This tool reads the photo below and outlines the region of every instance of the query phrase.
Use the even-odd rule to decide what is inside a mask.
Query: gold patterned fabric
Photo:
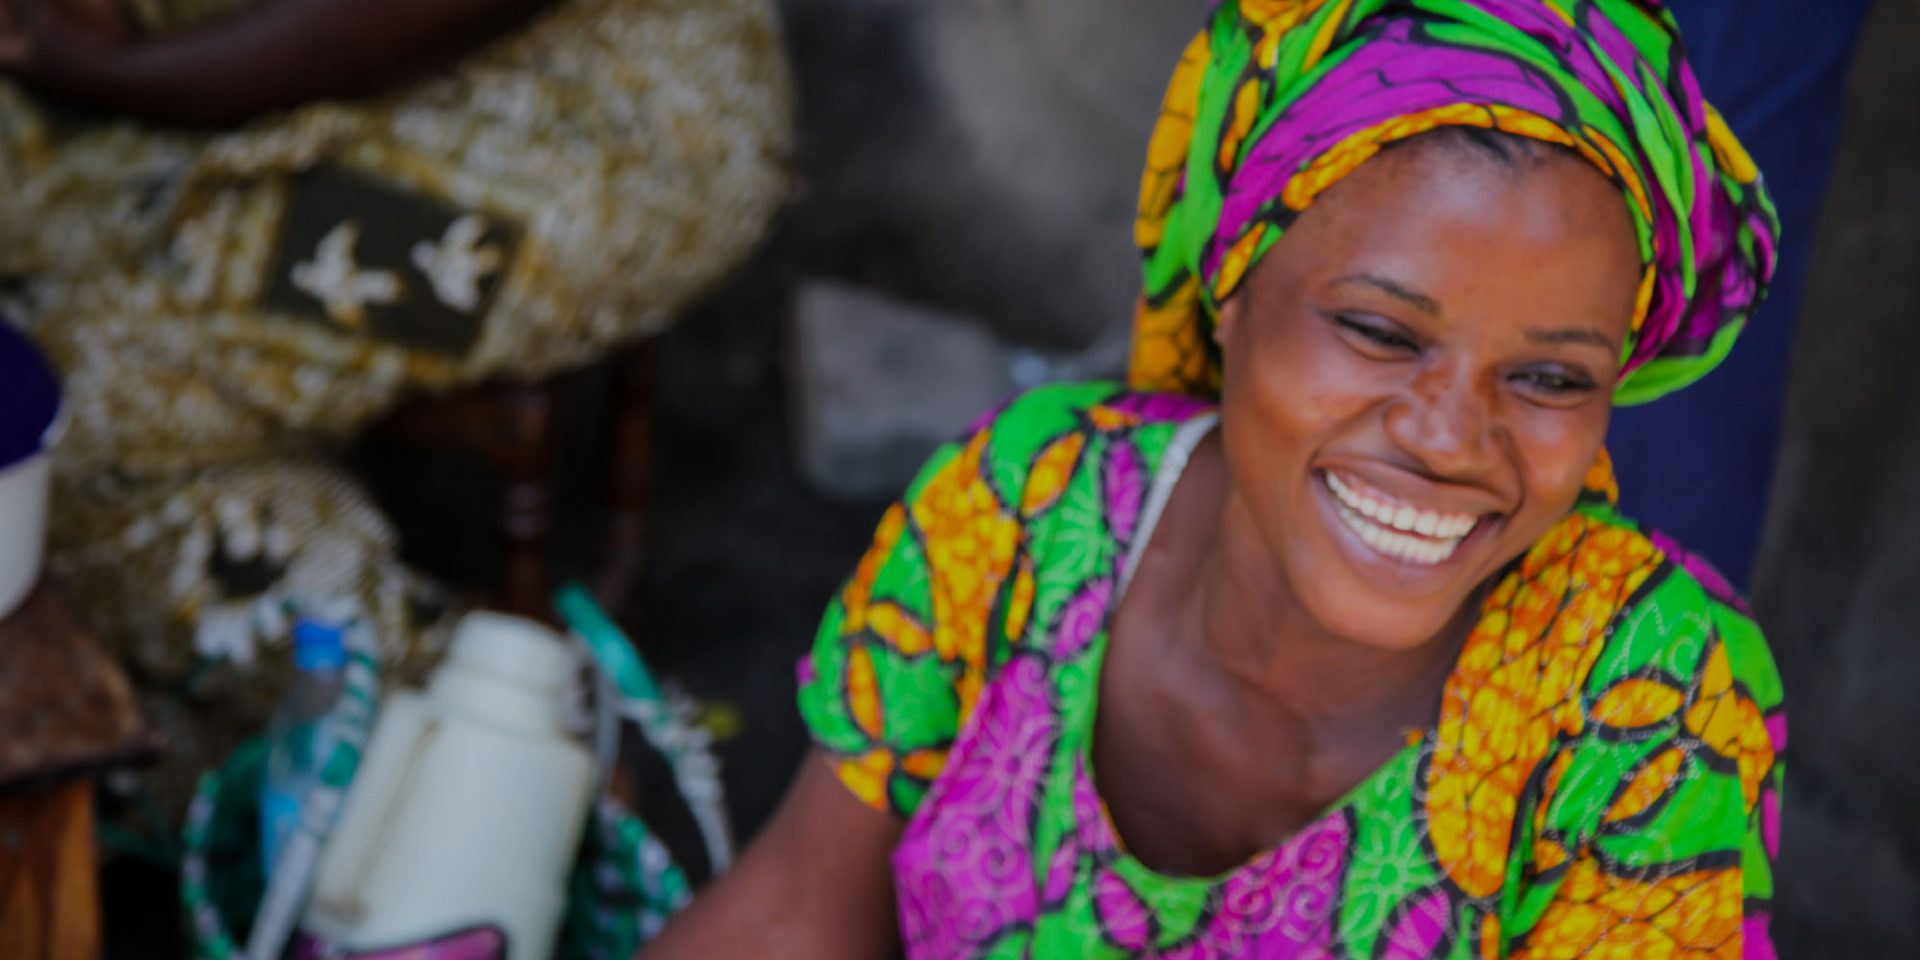
[[[325,460],[325,451],[414,391],[446,389],[502,375],[537,377],[595,359],[620,342],[657,332],[752,249],[787,192],[791,104],[782,40],[769,0],[563,0],[451,71],[367,102],[320,102],[211,135],[60,116],[15,86],[0,81],[0,278],[8,312],[49,351],[66,380],[68,429],[59,451],[51,567],[127,658],[174,745],[160,779],[177,788],[234,737],[254,729],[277,694],[279,611],[345,604],[372,621],[390,659],[408,665],[433,659],[432,590],[395,558],[393,531],[353,481]],[[128,0],[132,17],[151,33],[180,28],[239,5],[235,0]]]
[[[617,341],[656,331],[754,245],[786,189],[790,104],[779,36],[766,0],[569,0],[446,75],[364,104],[320,103],[212,137],[161,133],[126,123],[71,128],[9,85],[0,86],[0,273],[27,281],[16,309],[65,368],[75,405],[65,461],[139,469],[199,465],[253,454],[290,430],[341,433],[366,422],[405,389],[448,387],[503,373],[537,376],[596,357]]]

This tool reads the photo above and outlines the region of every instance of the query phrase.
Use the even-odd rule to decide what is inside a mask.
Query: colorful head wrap
[[[1774,264],[1779,222],[1752,160],[1699,91],[1672,17],[1656,0],[1218,0],[1209,26],[1190,44],[1174,74],[1149,149],[1135,235],[1145,257],[1145,284],[1136,319],[1131,381],[1137,387],[1203,394],[1218,391],[1219,364],[1210,332],[1212,310],[1235,290],[1248,270],[1317,195],[1390,143],[1448,124],[1488,128],[1565,146],[1586,157],[1623,191],[1637,231],[1645,270],[1614,400],[1622,405],[1649,401],[1699,379],[1718,364],[1761,299]]]

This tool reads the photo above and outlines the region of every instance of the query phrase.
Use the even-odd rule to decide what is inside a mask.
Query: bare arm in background
[[[819,753],[810,751],[776,815],[733,870],[701,894],[640,956],[641,960],[705,960],[726,957],[808,960],[884,960],[899,954],[890,855],[903,829],[898,819],[862,805],[835,776]]]
[[[0,0],[6,32],[0,35],[0,67],[46,93],[88,108],[162,125],[228,125],[317,99],[368,96],[442,68],[519,24],[549,0],[271,0],[170,36],[147,39],[132,38],[108,6],[93,0]]]

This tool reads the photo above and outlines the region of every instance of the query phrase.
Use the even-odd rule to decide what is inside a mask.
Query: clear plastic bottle
[[[260,800],[263,867],[269,877],[285,844],[299,825],[302,803],[310,787],[317,781],[338,737],[328,716],[343,691],[345,659],[344,627],[303,618],[294,625],[293,640],[296,675],[269,724],[267,767]]]

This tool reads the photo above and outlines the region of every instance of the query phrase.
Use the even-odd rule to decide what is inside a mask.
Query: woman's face
[[[1509,165],[1469,147],[1413,142],[1369,160],[1325,193],[1275,244],[1221,310],[1216,331],[1224,359],[1222,412],[1227,459],[1235,490],[1298,602],[1324,628],[1370,646],[1403,650],[1435,638],[1486,581],[1569,512],[1601,447],[1641,272],[1635,235],[1620,193],[1584,161],[1554,154]]]

